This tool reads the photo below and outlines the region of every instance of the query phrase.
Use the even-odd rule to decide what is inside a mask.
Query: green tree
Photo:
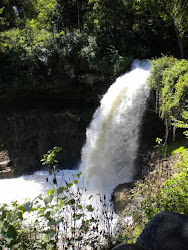
[[[141,2],[143,2],[148,5],[153,15],[158,15],[169,25],[173,25],[176,33],[177,38],[181,56],[181,58],[185,58],[184,49],[184,37],[188,29],[188,1],[186,0],[170,0],[172,1],[164,0],[141,0]]]
[[[42,29],[46,29],[49,31],[51,31],[54,24],[54,20],[56,16],[56,7],[57,1],[55,0],[37,0],[36,3],[35,7],[37,15],[36,17],[37,23],[37,25]]]
[[[57,31],[58,33],[62,31],[63,30],[66,34],[67,32],[68,31],[72,31],[76,29],[78,29],[82,32],[84,28],[84,24],[87,12],[88,12],[88,0],[57,0],[57,7],[56,18],[55,22],[57,26]]]
[[[25,28],[25,21],[26,23],[28,19],[31,19],[35,17],[36,15],[35,8],[36,0],[32,1],[33,0],[24,0],[26,1],[20,0],[2,0],[2,1],[0,4],[0,8],[3,7],[4,9],[3,13],[2,14],[5,19],[5,28],[7,29],[15,27]]]
[[[133,28],[131,26],[133,18],[133,6],[134,0],[129,1],[109,0],[90,0],[89,2],[92,7],[92,11],[90,16],[89,19],[90,23],[92,20],[94,27],[100,28],[102,30],[115,31],[123,27],[129,26],[129,28]]]
[[[62,31],[63,30],[66,34],[67,30],[71,31],[75,28],[77,23],[77,19],[76,14],[77,14],[76,7],[76,3],[75,1],[65,0],[58,0],[57,3],[57,16],[56,20],[57,30],[58,33]]]

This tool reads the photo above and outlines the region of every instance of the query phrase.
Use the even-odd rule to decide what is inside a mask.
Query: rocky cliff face
[[[0,177],[15,176],[25,173],[30,173],[40,168],[41,166],[40,160],[44,153],[56,146],[61,146],[63,150],[62,154],[59,158],[59,165],[65,168],[75,168],[80,159],[80,151],[85,141],[85,131],[98,104],[99,100],[96,95],[92,96],[90,91],[90,97],[88,90],[60,92],[60,90],[55,93],[33,93],[15,92],[0,96]]]
[[[85,135],[86,129],[92,118],[93,113],[99,104],[100,98],[106,91],[114,79],[105,78],[100,76],[91,77],[87,74],[81,75],[77,85],[60,88],[23,90],[18,89],[9,91],[4,91],[0,90],[0,177],[15,176],[25,173],[31,173],[41,168],[40,160],[44,153],[56,146],[61,146],[63,150],[62,154],[59,158],[59,165],[65,168],[75,168],[80,160],[80,152],[82,147],[85,142]],[[146,147],[155,137],[156,124],[154,111],[150,112],[151,105],[149,105],[143,120],[140,141],[140,147],[139,151],[140,155],[147,151]],[[140,156],[134,164],[139,167],[136,169],[139,175],[141,165],[143,165],[142,156]],[[154,98],[151,98],[151,103],[154,103]]]
[[[86,63],[78,61],[79,62],[72,62],[72,66],[66,63],[61,69],[58,68],[60,75],[54,75],[50,77],[46,75],[41,79],[40,84],[31,83],[27,81],[16,85],[14,83],[4,86],[1,81],[0,96],[0,177],[12,176],[19,175],[23,173],[30,173],[42,167],[40,161],[44,153],[56,146],[60,146],[64,149],[59,159],[59,164],[65,168],[74,168],[80,159],[80,151],[85,141],[85,132],[88,125],[96,108],[99,104],[100,97],[105,93],[109,86],[114,80],[112,76],[103,75],[98,72],[92,72]]]

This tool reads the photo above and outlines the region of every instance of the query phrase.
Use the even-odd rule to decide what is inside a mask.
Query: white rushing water
[[[51,182],[52,184],[53,179],[53,175],[50,175],[48,171],[38,171],[31,175],[24,175],[20,177],[7,179],[0,179],[0,203],[8,203],[8,204],[12,201],[16,200],[20,202],[22,202],[27,198],[31,199],[32,200],[34,199],[41,194],[45,194],[48,190],[53,188]],[[78,172],[78,170],[61,170],[57,175],[57,181],[59,185],[65,180],[68,182],[74,180],[73,175],[76,175]],[[46,178],[50,179],[47,183]]]
[[[146,85],[146,80],[149,75],[149,64],[147,61],[143,62],[135,60],[132,65],[132,71],[119,77],[113,85],[109,89],[102,99],[100,107],[96,110],[89,128],[87,130],[86,134],[87,138],[86,143],[82,150],[82,167],[86,182],[93,187],[114,187],[118,184],[131,181],[134,176],[134,161],[137,155],[138,144],[140,123],[143,115],[148,94],[148,89]]]
[[[109,197],[112,190],[118,184],[131,181],[134,175],[134,161],[137,154],[140,122],[144,111],[148,92],[146,85],[146,80],[149,75],[149,63],[135,60],[132,66],[132,71],[119,77],[116,81],[109,89],[102,99],[100,107],[96,111],[91,122],[90,126],[87,130],[87,138],[86,143],[82,150],[82,159],[81,170],[84,174],[84,185],[93,187],[93,191],[108,190]],[[17,178],[0,180],[0,203],[8,203],[12,200],[22,201],[26,197],[33,199],[40,194],[46,192],[51,186],[46,181],[46,177],[49,175],[47,171],[39,171],[31,175],[27,175]],[[79,172],[75,170],[65,170],[58,173],[59,181],[63,173],[66,179],[71,178],[71,175]]]

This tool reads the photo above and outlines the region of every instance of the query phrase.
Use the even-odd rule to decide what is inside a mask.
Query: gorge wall
[[[80,88],[69,86],[69,88],[59,88],[36,90],[22,90],[18,89],[9,91],[0,91],[0,176],[3,177],[20,175],[23,173],[31,173],[41,167],[40,160],[44,153],[56,146],[61,146],[63,150],[62,154],[59,158],[59,165],[65,168],[74,168],[80,159],[80,151],[85,141],[85,130],[91,119],[94,111],[99,103],[100,92],[93,92],[92,83],[90,82]],[[87,74],[85,81],[94,81]]]
[[[105,76],[98,72],[90,70],[86,63],[72,58],[72,64],[66,63],[60,65],[57,57],[56,62],[50,75],[40,67],[38,74],[30,76],[41,78],[39,85],[33,81],[29,81],[27,70],[22,72],[25,76],[24,81],[18,83],[17,78],[20,74],[20,72],[13,76],[10,70],[4,79],[0,77],[0,178],[4,177],[20,175],[24,173],[31,173],[41,167],[40,160],[44,154],[55,146],[61,146],[63,150],[62,154],[59,158],[59,165],[65,168],[75,168],[76,164],[80,161],[80,151],[85,141],[85,131],[99,102],[100,98],[105,92],[108,87],[114,80],[112,76]],[[5,84],[6,77],[11,78],[9,84]]]
[[[80,158],[80,150],[85,140],[85,129],[90,121],[95,107],[95,103],[82,103],[81,98],[76,98],[72,92],[68,104],[68,96],[66,101],[62,98],[58,99],[58,98],[53,99],[48,96],[45,100],[30,100],[29,102],[23,99],[18,102],[0,103],[0,122],[1,126],[0,135],[0,142],[1,152],[6,150],[6,159],[2,157],[1,162],[10,161],[8,164],[13,171],[13,175],[19,175],[23,173],[30,173],[41,167],[40,159],[41,159],[44,153],[56,146],[62,146],[63,152],[59,159],[59,164],[66,168],[73,168],[78,162]]]
[[[92,78],[88,75],[79,77],[84,84],[78,84],[79,87],[73,86],[69,86],[69,88],[49,89],[33,91],[20,90],[12,91],[0,92],[0,177],[17,176],[26,173],[31,173],[41,168],[40,160],[44,154],[55,146],[61,146],[63,151],[59,158],[59,165],[65,168],[71,169],[76,167],[80,160],[80,152],[85,142],[85,135],[86,129],[90,122],[94,112],[100,101],[100,99],[114,79],[101,78]],[[140,171],[139,168],[143,163],[142,154],[146,153],[156,137],[160,128],[160,122],[153,111],[155,101],[154,95],[151,95],[142,124],[140,139],[139,155],[136,161],[138,175]],[[95,83],[95,88],[92,87]]]

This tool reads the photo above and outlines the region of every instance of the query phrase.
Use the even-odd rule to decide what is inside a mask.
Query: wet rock
[[[134,184],[134,183],[130,182],[132,183],[128,183],[120,184],[119,185],[115,187],[111,196],[111,201],[112,199],[114,211],[118,214],[121,214],[124,210],[128,202],[127,197],[130,193],[131,188],[133,188]]]
[[[0,178],[8,178],[13,176],[13,173],[11,167],[11,162],[9,157],[8,152],[7,150],[3,150],[1,151],[0,152]]]

